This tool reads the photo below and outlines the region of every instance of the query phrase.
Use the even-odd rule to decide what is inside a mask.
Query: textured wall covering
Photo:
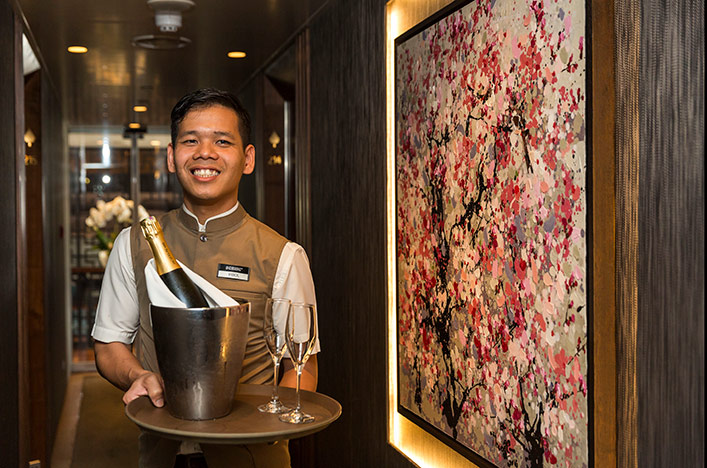
[[[385,164],[386,160],[385,131],[384,2],[379,0],[332,1],[311,26],[311,184],[312,249],[310,257],[320,313],[320,329],[322,352],[319,357],[320,383],[318,390],[337,399],[343,406],[343,416],[326,430],[316,435],[316,467],[406,467],[413,466],[386,443],[386,311]]]
[[[18,374],[18,352],[17,289],[18,281],[16,253],[16,229],[17,217],[16,212],[17,192],[15,167],[16,157],[14,141],[16,141],[15,124],[15,99],[16,79],[14,66],[16,21],[14,13],[8,2],[1,1],[0,6],[0,59],[5,65],[0,70],[0,136],[5,143],[0,150],[0,163],[4,169],[0,181],[0,206],[3,222],[0,228],[0,254],[4,260],[3,267],[0,271],[0,280],[3,286],[0,290],[0,319],[3,325],[0,330],[0,373],[4,382],[0,390],[0,398],[3,403],[0,413],[0,449],[3,455],[3,464],[8,462],[11,466],[19,463],[18,411],[19,397]]]
[[[616,76],[616,181],[619,188],[616,192],[616,253],[617,261],[616,278],[617,312],[616,322],[617,332],[617,463],[619,467],[636,468],[637,446],[637,435],[636,348],[637,297],[638,223],[638,179],[639,145],[638,83],[640,36],[640,3],[635,0],[617,0],[615,4]]]
[[[44,214],[44,270],[46,329],[47,384],[48,406],[47,422],[49,440],[53,441],[58,424],[68,381],[68,369],[70,357],[70,350],[67,341],[67,311],[70,306],[70,286],[66,283],[70,280],[68,255],[69,191],[68,185],[69,175],[68,157],[64,143],[60,103],[46,73],[42,72],[42,111],[43,159],[44,169],[42,174]]]
[[[639,81],[640,151],[639,174],[638,338],[637,349],[638,409],[638,467],[704,467],[704,122],[704,0],[641,1],[640,72]]]

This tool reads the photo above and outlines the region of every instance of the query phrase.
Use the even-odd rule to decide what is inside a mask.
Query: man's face
[[[254,168],[255,149],[251,144],[244,148],[238,129],[238,117],[234,110],[218,105],[190,110],[179,126],[175,146],[168,144],[168,168],[170,172],[175,173],[184,191],[184,202],[187,208],[201,219],[221,213],[233,207],[237,201],[239,184],[242,174],[250,174]]]

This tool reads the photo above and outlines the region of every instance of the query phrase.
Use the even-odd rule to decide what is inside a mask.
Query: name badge
[[[230,279],[242,281],[249,281],[249,267],[240,266],[224,264],[219,263],[218,268],[217,277]]]

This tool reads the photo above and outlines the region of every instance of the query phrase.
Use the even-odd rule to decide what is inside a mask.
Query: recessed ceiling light
[[[133,110],[136,112],[146,112],[147,110],[147,106],[141,105],[137,105],[133,107]]]
[[[128,127],[132,129],[139,129],[141,127],[140,123],[134,122],[130,123],[129,123]]]
[[[229,58],[244,58],[246,57],[246,53],[241,51],[232,51],[227,54]]]
[[[151,146],[155,147],[159,147],[161,144],[160,140],[151,140],[150,143]]]
[[[75,45],[73,46],[69,46],[67,49],[68,52],[78,54],[82,54],[87,52],[89,50],[84,46]]]

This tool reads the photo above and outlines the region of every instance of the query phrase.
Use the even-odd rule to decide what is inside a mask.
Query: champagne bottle
[[[196,286],[177,262],[166,242],[159,222],[152,216],[139,221],[143,233],[149,244],[152,251],[157,272],[161,278],[173,294],[185,304],[187,308],[194,308],[209,307],[209,306],[200,289]]]

